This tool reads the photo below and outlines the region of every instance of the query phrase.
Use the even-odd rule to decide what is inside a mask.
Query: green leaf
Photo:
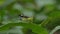
[[[59,21],[60,23],[60,11],[54,11],[49,14],[47,19],[40,24],[40,25],[45,27],[49,30],[51,30],[57,26],[60,25]]]
[[[3,20],[3,18],[5,14],[5,10],[0,10],[0,17],[1,15],[0,24]]]
[[[0,5],[3,5],[6,0],[0,0]]]
[[[19,26],[23,26],[23,27],[32,29],[32,31],[38,34],[48,34],[47,30],[40,26],[34,24],[22,23],[10,23],[6,25],[5,25],[1,27],[0,26],[0,31],[10,30],[9,29],[11,28],[9,27]]]

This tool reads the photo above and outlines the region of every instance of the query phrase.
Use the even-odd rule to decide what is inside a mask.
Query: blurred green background
[[[50,34],[50,33],[55,27],[60,25],[60,0],[0,0],[0,34]]]

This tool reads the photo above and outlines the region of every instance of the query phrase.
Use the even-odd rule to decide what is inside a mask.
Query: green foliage
[[[4,4],[5,0],[0,0],[0,5]]]
[[[59,21],[60,23],[60,10],[58,10],[56,4],[50,4],[44,5],[41,9],[40,7],[40,11],[37,7],[37,3],[36,5],[35,0],[14,0],[16,1],[9,3],[11,4],[6,5],[5,3],[6,6],[5,7],[3,6],[0,10],[0,17],[1,15],[0,20],[0,26],[4,21],[4,16],[7,14],[8,17],[11,17],[7,19],[9,19],[9,22],[11,18],[11,22],[12,20],[12,23],[9,23],[5,25],[3,24],[5,26],[0,27],[0,31],[4,31],[3,32],[7,30],[10,30],[11,27],[18,26],[23,26],[24,28],[23,27],[24,34],[29,31],[28,30],[28,29],[32,29],[31,30],[33,33],[29,32],[32,34],[34,33],[38,34],[48,34],[49,29],[50,30],[51,30],[57,26],[60,25]],[[26,9],[27,11],[28,9],[25,8],[25,6],[27,3],[31,3],[36,7],[32,10],[34,13],[32,21],[27,20],[26,24],[22,19],[23,22],[19,22],[20,23],[16,22],[18,23],[13,23],[14,21],[12,19],[15,18],[16,18],[16,19],[18,22],[17,18],[17,17],[20,17],[18,15],[22,13],[22,11],[16,10],[18,9],[13,9],[13,5],[16,3],[18,3],[23,7],[23,11]],[[41,13],[46,15],[47,17],[48,15],[47,19],[41,20],[43,21],[37,20],[36,21],[36,16],[37,14],[41,14]],[[2,3],[0,3],[1,6],[4,2],[4,0],[0,0]],[[58,0],[58,1],[59,1],[60,0]],[[37,9],[36,10],[36,8],[37,8]],[[7,13],[6,12],[7,10]],[[28,18],[27,17],[27,19],[28,19]],[[28,22],[28,23],[27,24],[27,22]],[[48,28],[48,31],[47,30]],[[24,32],[24,30],[25,30],[25,31]]]
[[[0,26],[0,31],[3,31],[8,30],[12,27],[17,26],[22,26],[26,28],[32,29],[32,32],[34,32],[38,34],[48,34],[46,29],[45,29],[42,27],[35,24],[31,24],[23,23],[10,23],[6,25],[5,25],[1,27]],[[28,25],[28,26],[27,27],[27,25]]]
[[[54,12],[53,12],[49,15],[50,19],[48,22],[49,23],[45,26],[49,27],[47,28],[51,30],[57,26],[60,25],[59,20],[60,22],[60,11],[56,11]]]

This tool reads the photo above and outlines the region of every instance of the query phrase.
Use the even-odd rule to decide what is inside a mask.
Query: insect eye
[[[17,16],[24,16],[20,14],[20,15]]]

